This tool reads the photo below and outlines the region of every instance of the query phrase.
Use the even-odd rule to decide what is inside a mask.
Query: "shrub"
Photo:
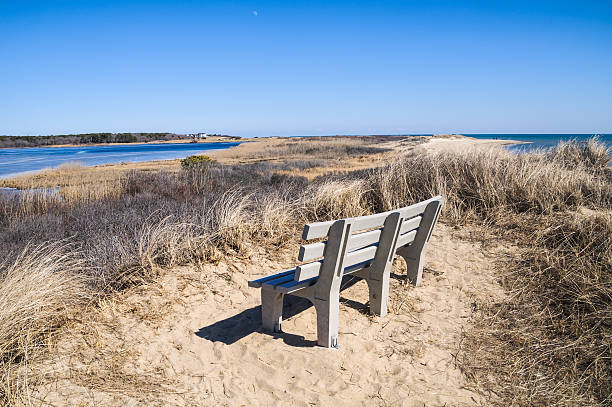
[[[182,168],[186,169],[199,168],[207,168],[211,165],[215,163],[215,160],[214,160],[208,156],[204,155],[193,155],[181,160],[181,164]]]

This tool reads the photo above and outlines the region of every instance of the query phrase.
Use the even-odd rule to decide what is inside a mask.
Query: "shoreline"
[[[43,145],[39,146],[9,147],[0,147],[0,150],[13,149],[25,149],[48,148],[84,147],[108,146],[141,145],[166,144],[190,144],[188,143],[197,144],[215,143],[228,142],[244,142],[250,140],[241,138],[237,139],[216,137],[209,139],[199,139],[194,142],[193,139],[162,140],[157,141],[143,142],[115,143],[106,143],[72,144]]]
[[[270,149],[298,138],[261,137],[263,138],[242,139],[238,145],[223,149],[207,151],[203,154],[209,156],[222,164],[243,164],[261,161],[261,155],[266,153]],[[476,139],[468,136],[456,135],[435,135],[417,147],[429,150],[461,150],[475,146],[481,148],[489,148],[496,145],[506,146],[529,143],[512,140],[486,139]],[[137,169],[154,171],[163,169],[168,170],[177,170],[181,158],[170,158],[166,159],[141,161],[120,161],[112,163],[94,165],[90,166],[84,165],[83,169],[88,172]],[[46,168],[18,173],[0,177],[0,186],[13,186],[18,179],[24,177],[40,178],[44,177],[46,172],[59,170],[58,167]],[[395,140],[390,137],[388,141],[371,144],[394,149],[399,147],[401,151],[401,141],[420,136],[411,136],[406,138]],[[369,160],[354,160],[355,169],[369,167],[376,164]],[[225,140],[202,141],[201,144],[210,143],[229,142]],[[118,143],[119,145],[154,144],[159,143]],[[316,170],[312,170],[308,175],[313,176],[319,175]],[[344,140],[355,138],[364,136],[344,136]],[[273,162],[275,159],[268,159],[263,161]]]
[[[79,156],[74,157],[74,159],[67,160],[55,165],[31,170],[16,172],[0,175],[0,185],[5,184],[11,180],[22,177],[35,177],[47,171],[53,171],[66,165],[75,164],[87,169],[94,170],[97,168],[105,168],[132,166],[153,166],[157,163],[170,162],[175,162],[183,158],[173,158],[147,159],[143,160],[135,159],[130,160],[130,156],[126,155],[125,157],[121,157],[119,161],[90,165],[79,161]],[[172,143],[168,142],[164,143],[113,143],[113,145],[125,146],[162,145],[167,145],[178,144],[192,146],[193,144],[193,149],[198,150],[203,149],[202,154],[208,152],[217,151],[217,149],[211,146],[217,145],[221,145],[220,150],[228,150],[236,147],[245,142],[239,141],[214,140],[214,141],[191,143]],[[207,145],[213,149],[203,148]],[[40,147],[23,147],[31,149]],[[196,147],[197,143],[201,147]],[[231,144],[225,146],[222,144]],[[0,149],[0,152],[4,150]]]

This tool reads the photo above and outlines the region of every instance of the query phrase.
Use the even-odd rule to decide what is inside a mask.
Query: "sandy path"
[[[367,314],[367,287],[361,280],[343,291],[341,296],[339,350],[316,348],[316,323],[314,310],[306,300],[286,300],[283,334],[271,335],[260,331],[259,290],[247,288],[247,280],[293,265],[297,246],[281,255],[261,252],[246,260],[182,268],[168,273],[157,282],[107,304],[90,319],[68,328],[72,338],[61,341],[54,360],[37,368],[44,378],[34,395],[53,405],[155,405],[302,406],[323,405],[346,406],[439,406],[486,405],[486,400],[470,388],[454,357],[460,348],[462,330],[469,329],[473,309],[483,302],[503,294],[494,277],[492,264],[501,249],[484,252],[480,245],[466,238],[467,232],[458,232],[445,225],[438,225],[431,242],[422,286],[415,288],[404,285],[398,274],[392,279],[390,313],[382,319]],[[398,260],[393,273],[403,274],[403,264]]]
[[[427,151],[434,151],[438,152],[443,151],[467,151],[476,148],[495,148],[501,146],[506,146],[520,144],[528,144],[528,142],[515,141],[511,140],[491,139],[477,139],[469,137],[459,136],[449,137],[431,138],[428,142],[417,147],[417,149],[423,149]]]

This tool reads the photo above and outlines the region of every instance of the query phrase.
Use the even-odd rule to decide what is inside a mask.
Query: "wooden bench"
[[[397,253],[406,260],[408,279],[415,285],[420,284],[426,247],[443,204],[443,198],[438,196],[414,205],[382,213],[367,216],[315,223],[305,225],[302,238],[307,241],[324,238],[328,240],[302,245],[297,259],[303,263],[295,268],[248,282],[250,287],[261,288],[262,310],[262,324],[265,331],[281,332],[283,300],[286,294],[305,298],[314,304],[317,317],[317,344],[324,347],[337,347],[340,286],[344,275],[352,275],[366,280],[369,288],[370,312],[380,316],[386,315],[391,265]]]

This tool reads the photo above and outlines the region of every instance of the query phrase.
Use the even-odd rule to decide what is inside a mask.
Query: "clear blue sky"
[[[436,133],[612,132],[612,1],[485,1],[401,1],[355,2],[311,1],[307,2],[119,1],[0,1],[0,134],[49,134],[106,131],[202,131],[244,135],[303,134]]]

